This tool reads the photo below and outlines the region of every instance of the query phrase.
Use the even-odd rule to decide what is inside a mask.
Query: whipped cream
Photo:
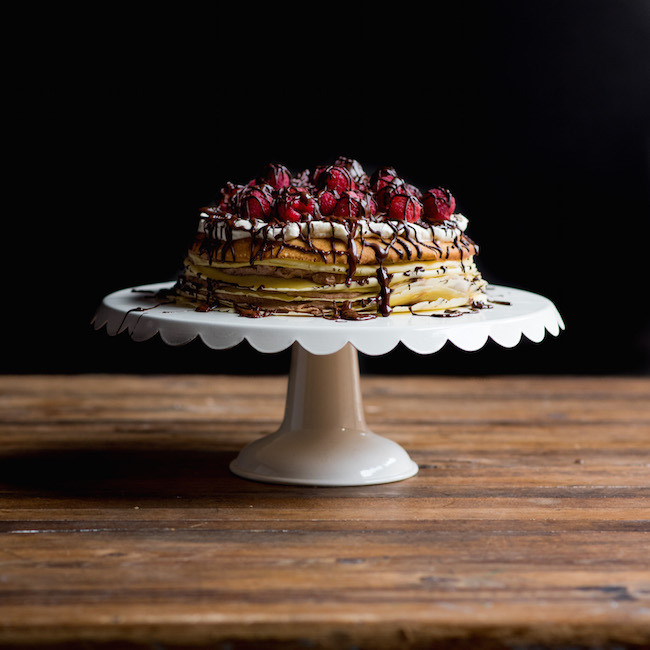
[[[333,238],[347,242],[355,230],[351,231],[347,224],[334,221],[316,220],[305,222],[291,222],[281,225],[271,224],[261,220],[234,219],[234,221],[212,220],[208,213],[200,213],[199,232],[207,232],[206,223],[210,222],[209,230],[212,236],[222,241],[243,239],[252,237],[272,241],[288,241],[293,239],[310,237],[329,239]],[[451,242],[462,234],[467,228],[468,220],[464,215],[457,213],[450,216],[449,220],[426,226],[403,221],[375,221],[360,219],[354,222],[357,227],[356,233],[364,237],[377,236],[388,242],[396,235],[407,237],[423,243],[435,240]]]

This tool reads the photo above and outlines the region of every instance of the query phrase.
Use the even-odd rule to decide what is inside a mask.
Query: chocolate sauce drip
[[[140,317],[147,311],[163,306],[167,304],[171,304],[175,302],[174,300],[169,300],[162,302],[158,302],[155,304],[148,307],[144,307],[140,306],[132,308],[126,311],[122,320],[117,330],[119,332],[121,331],[129,315],[133,313],[140,313]],[[152,292],[152,296],[156,296],[155,292]]]
[[[235,305],[234,307],[236,312],[241,316],[248,318],[261,318],[269,315],[274,312],[262,310],[258,307],[249,305]]]
[[[359,222],[355,219],[335,219],[346,229],[346,251],[338,250],[336,246],[336,238],[331,234],[329,250],[321,249],[315,246],[312,239],[312,228],[306,228],[299,238],[311,252],[317,252],[325,262],[337,262],[337,256],[345,256],[347,262],[346,285],[350,286],[355,279],[358,263],[366,246],[372,248],[379,265],[376,275],[379,283],[378,310],[385,317],[393,311],[390,307],[390,283],[391,275],[386,272],[383,264],[392,250],[402,259],[412,259],[413,253],[409,244],[416,250],[415,255],[419,260],[422,256],[422,248],[426,247],[442,253],[442,249],[435,241],[422,243],[415,239],[408,228],[400,235],[398,226],[391,223],[391,238],[383,238],[380,242],[368,240],[359,234]],[[263,260],[265,253],[271,250],[276,257],[283,249],[303,250],[303,248],[292,243],[286,239],[285,230],[281,229],[281,238],[279,242],[270,238],[270,229],[280,224],[269,222],[262,225],[257,231],[257,237],[250,237],[250,265],[254,266],[258,260]],[[225,261],[229,254],[234,260],[233,233],[237,228],[234,223],[234,218],[226,219],[227,227],[223,228],[226,234],[226,240],[217,239],[216,225],[221,218],[215,214],[206,220],[205,234],[201,249],[208,251],[211,260],[219,250],[221,261]],[[470,242],[462,235],[454,239],[454,245],[460,252],[460,260],[464,270],[463,259],[470,254]],[[214,288],[210,280],[206,278],[209,296]],[[357,244],[357,235],[360,240],[360,250]],[[449,248],[444,257],[449,258]],[[256,312],[253,317],[261,317]]]
[[[376,314],[362,314],[353,308],[352,309],[350,301],[347,301],[341,304],[335,305],[331,315],[326,315],[325,318],[332,320],[359,321],[376,319]]]
[[[380,312],[383,316],[387,316],[393,311],[389,303],[390,289],[389,285],[391,276],[381,264],[376,272],[380,287],[380,291],[378,299],[378,307]]]
[[[358,223],[354,222],[349,227],[347,231],[347,247],[348,271],[345,285],[350,286],[352,281],[352,278],[356,273],[359,257],[358,253],[356,251],[356,235],[358,228]]]
[[[403,239],[416,249],[416,255],[417,259],[422,259],[422,249],[419,242],[416,238],[412,236],[412,230],[408,227],[404,229]],[[407,258],[410,260],[412,256],[409,248],[405,247],[407,254]]]
[[[214,303],[210,304],[206,303],[202,303],[196,307],[195,311],[200,312],[208,312],[218,308],[218,303]]]
[[[458,317],[466,313],[459,310],[448,309],[440,312],[430,314],[431,317],[440,318]]]

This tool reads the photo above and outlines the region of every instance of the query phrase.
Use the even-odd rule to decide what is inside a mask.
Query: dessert
[[[199,310],[228,310],[255,317],[277,314],[305,315],[349,319],[372,318],[402,311],[438,315],[487,307],[484,282],[474,260],[479,248],[465,233],[469,220],[456,210],[456,200],[449,190],[437,187],[423,191],[403,179],[393,167],[380,167],[369,176],[358,161],[340,156],[332,163],[294,174],[281,164],[271,163],[246,184],[227,183],[221,190],[219,200],[200,211],[198,227],[172,292],[177,300],[189,303]]]

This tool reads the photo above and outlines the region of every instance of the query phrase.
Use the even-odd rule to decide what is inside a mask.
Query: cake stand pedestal
[[[403,448],[391,440],[373,433],[366,424],[362,405],[357,350],[348,343],[340,351],[326,355],[313,355],[297,344],[293,344],[284,419],[277,431],[251,443],[242,450],[230,466],[231,470],[241,477],[275,483],[342,486],[391,482],[408,478],[417,473],[418,468]]]
[[[385,354],[401,343],[416,353],[433,354],[448,341],[465,351],[478,350],[490,339],[505,347],[513,347],[524,337],[539,343],[548,332],[556,337],[565,324],[550,300],[536,294],[511,288],[492,286],[487,290],[493,308],[449,318],[399,313],[364,321],[342,321],[311,317],[277,316],[256,319],[225,312],[198,312],[189,307],[166,302],[159,292],[170,287],[172,282],[124,289],[106,296],[93,319],[95,329],[105,328],[110,336],[126,331],[136,341],[144,341],[158,334],[168,345],[183,345],[198,337],[211,349],[227,349],[247,340],[257,351],[268,353],[279,352],[291,347],[291,361],[283,422],[278,429],[244,447],[230,465],[231,471],[243,478],[273,483],[319,486],[355,486],[395,482],[414,476],[419,469],[405,450],[395,442],[372,432],[365,422],[360,385],[358,351],[370,355]]]

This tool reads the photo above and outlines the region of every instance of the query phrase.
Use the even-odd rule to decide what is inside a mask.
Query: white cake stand
[[[124,289],[106,296],[93,319],[95,329],[105,328],[110,336],[126,331],[136,341],[143,341],[157,335],[168,345],[184,345],[198,337],[210,349],[227,349],[247,340],[253,348],[264,353],[276,353],[291,347],[291,359],[284,417],[278,430],[247,445],[231,463],[230,469],[240,477],[272,483],[324,486],[353,486],[386,483],[403,480],[416,474],[419,468],[400,445],[371,431],[364,420],[357,351],[369,355],[385,355],[401,342],[415,353],[432,354],[449,341],[464,351],[478,350],[490,339],[504,347],[514,347],[524,337],[539,343],[548,332],[556,337],[565,326],[553,303],[540,295],[511,288],[492,286],[487,290],[493,307],[449,319],[403,313],[361,321],[342,321],[311,317],[273,315],[265,318],[248,318],[225,312],[198,312],[191,308],[169,303],[157,296],[159,291],[170,287],[172,282]]]

